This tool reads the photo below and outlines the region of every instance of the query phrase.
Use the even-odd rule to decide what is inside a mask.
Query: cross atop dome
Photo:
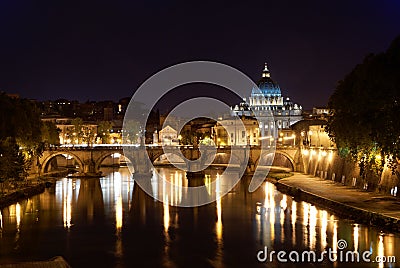
[[[262,77],[270,77],[270,73],[268,69],[267,63],[265,63],[264,69],[262,73]]]

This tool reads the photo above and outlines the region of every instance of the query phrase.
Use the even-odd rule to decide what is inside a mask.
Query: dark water
[[[286,260],[291,251],[315,251],[318,257],[319,253],[330,248],[338,251],[338,240],[345,239],[348,246],[343,250],[371,251],[371,261],[377,255],[394,256],[400,262],[400,236],[381,232],[377,229],[341,219],[330,213],[308,203],[295,201],[290,197],[279,193],[271,183],[265,183],[254,193],[247,192],[248,180],[243,178],[232,191],[218,201],[198,208],[181,208],[165,205],[148,196],[131,180],[127,168],[116,170],[104,170],[110,174],[102,179],[60,179],[54,187],[41,194],[3,209],[0,216],[0,263],[31,260],[41,260],[61,255],[74,267],[249,267],[253,266],[276,267],[400,267],[398,263],[361,263],[329,262],[326,257],[322,262],[306,263],[283,263],[278,261],[275,254],[271,260],[261,263],[257,260],[257,253],[266,246],[269,254],[271,250],[286,250]],[[159,170],[175,184],[188,184],[184,174],[179,171],[171,169]],[[182,193],[172,190],[162,196],[179,203]],[[217,170],[205,179],[206,183],[216,178]]]

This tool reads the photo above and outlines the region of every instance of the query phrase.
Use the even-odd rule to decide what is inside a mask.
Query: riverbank
[[[400,233],[400,200],[396,197],[364,191],[330,181],[307,175],[294,172],[293,176],[277,180],[273,179],[268,180],[275,184],[280,192],[293,196],[295,199],[308,202],[331,211],[340,217],[350,219],[367,225],[371,225],[379,228],[383,230]]]
[[[26,181],[20,183],[16,183],[12,189],[7,189],[7,193],[0,193],[0,209],[4,208],[17,202],[23,199],[25,199],[38,194],[42,193],[48,185],[53,183],[54,178],[64,177],[68,175],[69,171],[68,169],[63,169],[61,170],[53,171],[40,176],[37,174],[31,174],[28,176]]]
[[[22,199],[25,199],[30,197],[41,193],[45,191],[46,183],[44,182],[38,182],[38,183],[26,185],[25,187],[17,188],[11,192],[4,194],[0,196],[0,209],[4,208],[17,202]]]

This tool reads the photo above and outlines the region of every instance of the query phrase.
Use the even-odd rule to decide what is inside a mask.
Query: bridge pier
[[[186,177],[187,179],[198,178],[203,178],[205,174],[204,169],[203,171],[193,172],[187,171],[186,173]]]

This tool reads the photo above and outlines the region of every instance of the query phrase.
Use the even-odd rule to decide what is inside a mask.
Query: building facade
[[[259,121],[259,129],[261,137],[271,143],[279,138],[281,130],[289,130],[292,125],[302,119],[302,106],[292,102],[289,97],[283,97],[281,91],[279,84],[272,80],[267,64],[265,65],[262,76],[258,83],[258,87],[252,89],[250,97],[244,98],[244,102],[232,107],[232,114],[240,116],[255,116]]]
[[[236,117],[234,117],[218,121],[213,130],[214,134],[214,141],[217,146],[224,146],[249,145],[254,146],[259,145],[259,134],[260,134],[258,121],[254,117],[246,116],[242,116],[241,120]]]

